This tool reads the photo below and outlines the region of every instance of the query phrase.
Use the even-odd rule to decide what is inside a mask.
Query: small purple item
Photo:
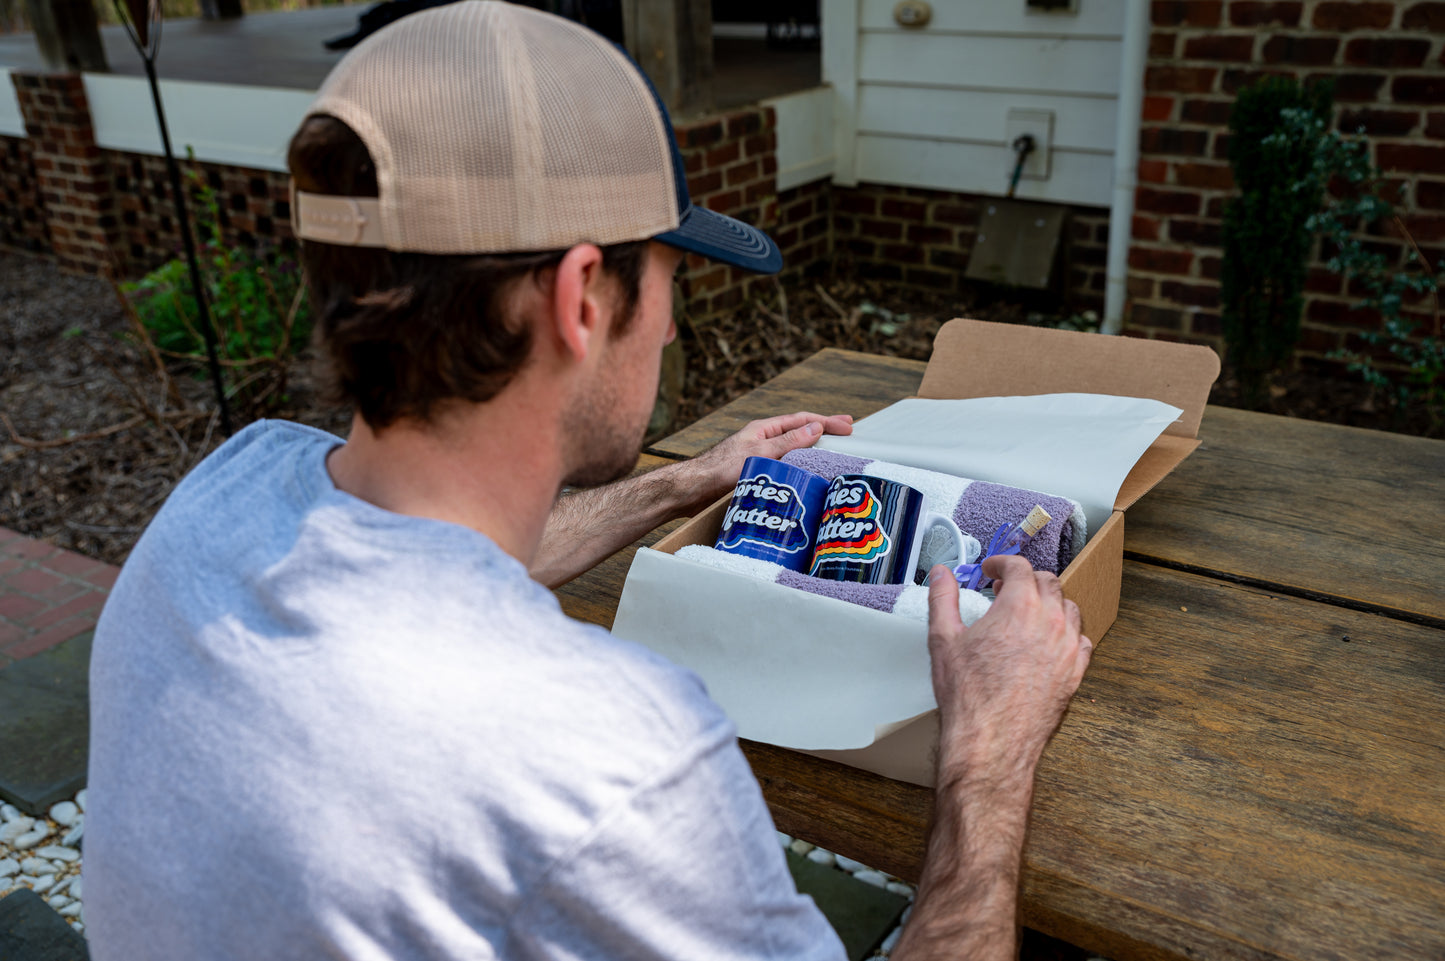
[[[782,570],[777,579],[777,583],[814,594],[849,602],[885,613],[892,612],[905,584],[865,584],[831,580],[815,577],[789,570]]]
[[[981,568],[982,561],[988,557],[1018,554],[1052,519],[1046,510],[1040,505],[1036,505],[1021,521],[1011,525],[1006,523],[999,526],[983,552],[978,563],[964,563],[954,568],[954,574],[961,587],[971,590],[981,590],[992,584],[992,579],[983,574]]]

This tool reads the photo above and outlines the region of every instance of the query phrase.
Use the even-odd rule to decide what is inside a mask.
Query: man
[[[558,18],[504,3],[467,0],[404,19],[361,44],[331,74],[291,146],[295,217],[318,315],[317,343],[337,392],[357,410],[347,442],[295,425],[264,422],[238,434],[181,483],[131,555],[98,626],[93,662],[86,913],[93,957],[109,959],[840,958],[841,946],[811,902],[793,889],[764,804],[727,721],[694,676],[641,648],[565,618],[547,590],[664,520],[693,510],[730,487],[746,454],[777,454],[849,428],[848,418],[799,414],[758,422],[704,456],[630,481],[556,498],[561,487],[603,484],[631,468],[654,397],[662,348],[672,338],[671,279],[687,250],[757,271],[778,269],[777,249],[758,231],[691,206],[667,117],[634,65],[598,36]],[[948,571],[935,570],[929,638],[942,725],[937,812],[923,883],[898,958],[1012,956],[1014,896],[1035,764],[1088,660],[1090,647],[1054,579],[1013,558],[985,565],[1001,585],[991,614],[965,631]]]

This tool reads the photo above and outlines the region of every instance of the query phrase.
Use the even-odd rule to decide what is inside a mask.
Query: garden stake
[[[223,433],[228,436],[234,432],[223,385],[215,334],[211,321],[188,216],[179,168],[173,153],[159,88],[155,65],[160,42],[162,15],[160,0],[114,0],[119,19],[125,26],[129,37],[143,60],[152,95],[182,238],[198,312],[198,320],[206,347],[210,372],[218,403]]]

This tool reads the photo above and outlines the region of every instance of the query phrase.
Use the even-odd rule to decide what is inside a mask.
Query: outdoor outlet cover
[[[893,15],[896,23],[905,28],[919,28],[927,25],[931,18],[931,5],[923,0],[902,0],[894,6]]]
[[[1027,134],[1033,137],[1035,148],[1028,156],[1021,174],[1021,180],[1047,180],[1050,175],[1050,168],[1054,112],[1050,110],[1027,109],[1015,108],[1007,111],[1004,146],[1008,151],[1004,184],[1008,183],[1018,159],[1013,146],[1019,137]]]

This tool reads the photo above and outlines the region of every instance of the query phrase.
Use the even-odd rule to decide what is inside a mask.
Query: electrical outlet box
[[[1011,179],[1018,159],[1014,147],[1017,140],[1025,134],[1033,136],[1034,149],[1027,157],[1020,176],[1020,180],[1048,180],[1050,173],[1054,112],[1050,110],[1026,109],[1017,108],[1008,110],[1006,119],[1005,146],[1007,153],[1006,175]]]

